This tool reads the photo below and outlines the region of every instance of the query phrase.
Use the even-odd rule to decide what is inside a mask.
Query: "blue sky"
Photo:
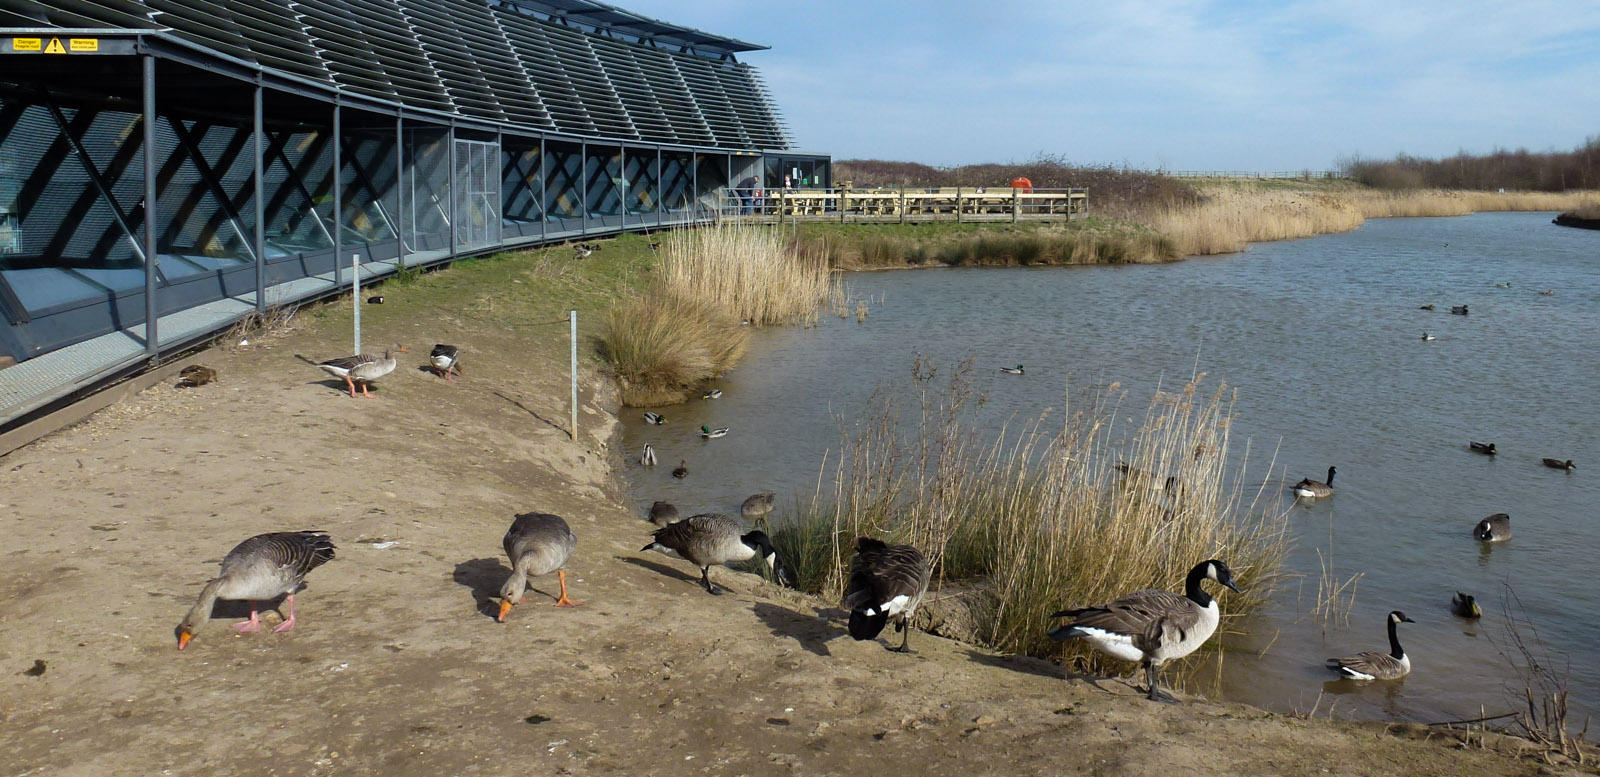
[[[1185,2],[1181,0],[899,2],[824,0],[790,3],[723,0],[611,0],[628,10],[773,47],[742,58],[761,69],[801,148],[850,157],[902,159],[937,164],[1023,160],[1045,151],[1079,163],[1189,170],[1327,169],[1351,154],[1384,158],[1403,152],[1426,157],[1524,147],[1534,151],[1569,150],[1600,133],[1600,7],[1590,2],[1503,2],[1412,0],[1314,0],[1306,2]]]

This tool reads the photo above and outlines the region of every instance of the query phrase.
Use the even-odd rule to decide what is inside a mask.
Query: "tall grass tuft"
[[[1222,388],[1204,397],[1199,379],[1174,392],[1159,392],[1138,425],[1117,423],[1119,394],[1104,394],[1051,427],[1046,416],[1012,429],[988,429],[973,412],[978,404],[970,362],[957,366],[941,379],[935,366],[920,360],[914,365],[909,420],[903,394],[880,390],[872,416],[846,441],[830,494],[820,494],[811,508],[777,530],[773,537],[807,589],[833,598],[841,594],[846,559],[855,536],[871,535],[916,545],[935,563],[936,585],[958,588],[972,601],[973,640],[1003,651],[1054,656],[1061,648],[1045,637],[1054,610],[1105,601],[1144,587],[1178,588],[1192,565],[1215,556],[1232,565],[1246,594],[1225,599],[1223,609],[1232,618],[1255,607],[1275,585],[1286,544],[1286,512],[1262,508],[1265,482],[1246,500],[1243,472],[1228,472],[1228,398]],[[1095,667],[1095,659],[1071,647],[1078,662]],[[1118,471],[1116,463],[1125,462],[1130,475]]]
[[[599,337],[600,355],[609,362],[621,388],[622,403],[631,406],[658,406],[682,401],[698,384],[723,372],[742,356],[748,340],[748,329],[733,317],[707,303],[653,291],[614,306],[603,319]]]

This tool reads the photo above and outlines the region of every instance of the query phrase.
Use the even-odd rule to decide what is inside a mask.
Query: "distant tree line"
[[[1487,154],[1475,155],[1462,152],[1444,159],[1428,159],[1402,154],[1391,160],[1372,160],[1357,157],[1341,161],[1340,169],[1352,179],[1375,188],[1390,189],[1436,188],[1478,190],[1566,191],[1580,189],[1600,189],[1600,135],[1588,139],[1581,147],[1569,152],[1532,153],[1524,149],[1495,151]]]
[[[881,160],[835,160],[832,179],[838,183],[849,182],[854,188],[901,187],[1005,187],[1015,178],[1026,177],[1037,189],[1061,189],[1071,187],[1087,187],[1091,193],[1093,211],[1100,215],[1124,218],[1150,209],[1193,205],[1203,200],[1197,190],[1186,182],[1169,176],[1117,167],[1075,165],[1058,156],[1041,154],[1033,160],[1019,163],[986,163],[947,167],[938,167],[912,162]]]

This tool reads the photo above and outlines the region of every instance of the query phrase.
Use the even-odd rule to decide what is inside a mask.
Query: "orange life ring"
[[[1026,177],[1018,177],[1013,179],[1010,183],[1011,188],[1016,189],[1023,193],[1032,193],[1033,185],[1030,179]]]

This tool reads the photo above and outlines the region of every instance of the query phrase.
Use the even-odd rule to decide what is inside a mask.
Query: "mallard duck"
[[[1426,304],[1419,307],[1420,310],[1432,311],[1436,309],[1434,304]]]
[[[1479,541],[1488,543],[1506,541],[1513,537],[1508,513],[1496,513],[1481,520],[1474,526],[1473,535]]]
[[[451,372],[459,374],[461,371],[459,366],[460,350],[457,346],[442,344],[435,344],[430,353],[430,363],[435,373],[443,376],[452,382]]]
[[[1555,458],[1543,458],[1542,463],[1547,467],[1555,469],[1560,469],[1568,471],[1572,471],[1575,467],[1571,459],[1563,461]]]
[[[1156,701],[1176,701],[1172,696],[1159,689],[1158,674],[1163,663],[1189,655],[1211,636],[1220,621],[1220,610],[1215,600],[1201,588],[1201,581],[1210,580],[1238,592],[1231,570],[1223,561],[1213,559],[1199,563],[1188,572],[1183,595],[1160,589],[1144,589],[1107,603],[1085,608],[1064,610],[1053,614],[1052,618],[1071,617],[1073,621],[1051,630],[1047,636],[1057,641],[1084,639],[1096,650],[1122,660],[1139,662],[1145,667],[1149,699]]]
[[[180,379],[175,387],[188,388],[198,387],[218,380],[218,374],[215,369],[200,365],[190,365],[183,368],[179,373]]]
[[[1459,306],[1452,306],[1450,311],[1452,314],[1465,316],[1469,315],[1468,305],[1461,305]]]
[[[1473,441],[1469,441],[1469,449],[1473,452],[1485,455],[1494,456],[1497,452],[1495,443],[1484,443]]]
[[[318,364],[320,368],[332,375],[346,380],[352,399],[355,395],[355,387],[358,382],[361,386],[363,396],[371,398],[368,389],[370,383],[394,371],[398,363],[392,352],[406,352],[405,347],[396,345],[393,349],[386,349],[382,357],[371,354],[361,354],[325,361]]]
[[[1011,374],[1021,375],[1025,374],[1025,367],[1020,364],[1015,367],[1000,367],[999,370],[1004,373]]]
[[[1462,618],[1475,619],[1481,617],[1481,611],[1473,596],[1458,591],[1453,598],[1450,607],[1452,614]]]
[[[581,259],[586,258],[592,255],[593,249],[580,244],[574,247],[575,249],[576,258]]]
[[[903,637],[899,647],[890,649],[896,652],[909,653],[908,640],[912,629],[910,622],[929,585],[931,569],[927,558],[915,547],[908,545],[889,545],[874,538],[858,537],[842,604],[851,610],[848,627],[851,637],[861,641],[875,639],[892,618]]]
[[[665,424],[667,421],[666,417],[658,413],[651,411],[646,411],[643,415],[644,422],[654,425],[658,425]]]
[[[1496,288],[1508,289],[1512,287],[1510,282],[1499,282],[1495,284]]]
[[[788,576],[767,535],[761,531],[746,531],[743,523],[729,515],[717,513],[704,513],[675,522],[655,531],[653,541],[641,551],[656,551],[686,559],[702,569],[702,585],[709,594],[720,595],[723,590],[709,580],[709,566],[748,560],[759,555],[781,580]]]
[[[222,560],[219,576],[209,581],[202,590],[196,603],[177,627],[178,650],[183,650],[209,617],[216,599],[250,600],[251,611],[249,619],[233,625],[238,633],[258,632],[261,627],[258,611],[260,603],[286,594],[287,616],[272,632],[282,633],[295,627],[294,595],[309,572],[334,558],[335,547],[328,534],[319,531],[265,533],[251,537],[238,544]]]
[[[1424,331],[1421,336],[1421,340],[1426,341],[1433,341],[1437,339],[1435,336]]]
[[[730,429],[727,427],[713,429],[708,426],[702,425],[699,433],[702,438],[707,439],[712,439],[724,437],[729,433]]]
[[[1388,654],[1372,651],[1363,652],[1353,656],[1327,659],[1326,666],[1348,678],[1358,680],[1390,680],[1402,678],[1410,672],[1411,663],[1397,639],[1397,625],[1402,622],[1415,623],[1399,610],[1390,612],[1387,618],[1387,631],[1391,649]]]
[[[720,389],[713,389],[703,394],[703,400],[713,400],[721,398],[724,392]]]
[[[753,523],[761,520],[773,511],[775,499],[774,492],[761,492],[748,497],[741,505],[741,517]]]
[[[648,514],[649,522],[659,527],[663,527],[679,520],[679,511],[674,505],[668,502],[658,500],[653,503]]]
[[[1327,497],[1333,495],[1332,483],[1336,474],[1336,466],[1330,466],[1327,475],[1327,480],[1323,482],[1313,480],[1308,477],[1304,478],[1293,486],[1292,490],[1297,497],[1310,499]]]
[[[643,448],[640,459],[641,466],[654,466],[657,462],[656,452],[651,444],[646,443]]]
[[[686,460],[680,460],[680,464],[675,468],[671,472],[672,477],[679,479],[685,478],[689,472],[688,468],[686,466]]]
[[[528,513],[518,515],[503,538],[503,546],[512,564],[512,572],[502,587],[497,621],[504,622],[515,604],[520,603],[525,591],[528,577],[545,575],[552,571],[558,572],[560,593],[555,603],[557,607],[575,607],[583,602],[568,598],[563,567],[575,549],[577,540],[567,523],[560,517],[552,514]]]

